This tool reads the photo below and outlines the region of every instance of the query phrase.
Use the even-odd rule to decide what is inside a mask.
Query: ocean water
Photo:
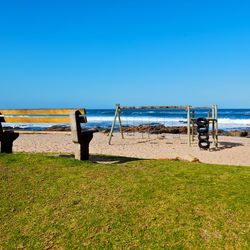
[[[166,126],[185,126],[187,122],[187,112],[183,109],[146,109],[142,110],[132,109],[130,110],[122,110],[121,115],[121,119],[123,126],[137,125],[142,124],[162,124]],[[218,123],[219,129],[227,130],[238,129],[245,129],[250,130],[250,109],[218,109]],[[94,126],[106,127],[111,126],[113,121],[114,117],[115,110],[107,109],[103,110],[99,110],[87,110],[87,114],[89,126],[93,127]],[[208,110],[195,110],[195,118],[204,117],[208,117]],[[118,121],[116,121],[116,128],[118,128]]]
[[[185,110],[177,109],[148,109],[142,110],[138,109],[122,110],[121,115],[121,119],[123,126],[137,125],[144,124],[162,124],[166,126],[185,126],[187,122],[187,113]],[[234,129],[238,130],[241,129],[245,129],[250,130],[250,109],[218,109],[218,124],[219,128],[227,131]],[[86,109],[88,123],[83,125],[84,127],[91,128],[99,127],[104,128],[109,128],[112,124],[114,118],[115,110],[113,109]],[[32,127],[32,129],[38,129],[59,124],[19,124],[21,123],[13,125],[26,129]],[[207,117],[208,113],[208,110],[195,110],[195,118],[203,117]],[[117,119],[115,128],[118,129],[118,121]],[[7,123],[3,126],[14,126]]]

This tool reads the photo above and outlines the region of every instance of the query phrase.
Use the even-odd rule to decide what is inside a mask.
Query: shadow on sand
[[[241,143],[225,142],[219,142],[219,145],[217,149],[215,148],[210,149],[210,151],[219,151],[235,147],[243,146],[245,145]]]
[[[125,157],[119,156],[115,156],[97,155],[90,155],[89,158],[90,161],[95,163],[110,164],[119,164],[133,161],[142,160],[144,159],[137,158]],[[74,158],[74,155],[72,154],[64,154],[66,155],[61,154],[60,157],[70,158]]]

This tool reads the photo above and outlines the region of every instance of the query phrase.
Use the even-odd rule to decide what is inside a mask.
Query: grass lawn
[[[53,156],[34,154],[0,154],[0,249],[27,248],[104,248],[140,248],[144,249],[175,248],[207,248],[211,249],[220,248],[249,248],[248,234],[249,226],[249,167],[227,166],[159,160],[140,160],[128,158],[111,158],[118,163],[109,164],[88,162],[81,162],[74,159]]]

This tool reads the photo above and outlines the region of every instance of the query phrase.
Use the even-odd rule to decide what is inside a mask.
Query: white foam
[[[218,118],[218,122],[219,128],[233,128],[246,127],[250,127],[250,119],[236,119],[224,118],[220,118],[219,120]]]
[[[59,124],[55,123],[56,124],[48,123],[2,123],[2,126],[5,127],[12,127],[27,128],[32,127],[45,128],[57,125],[59,125]],[[60,125],[64,125],[67,126],[68,124],[61,124]]]
[[[146,117],[148,116],[140,117],[133,117],[135,116],[127,117],[122,117],[121,115],[121,120],[125,122],[127,121],[130,122],[150,122],[154,123],[167,122],[177,122],[181,120],[186,120],[182,118],[173,118],[155,117]],[[88,116],[90,117],[87,117],[88,122],[99,122],[108,121],[113,122],[114,118],[115,117],[94,117]]]
[[[121,121],[124,126],[129,125],[136,125],[143,124],[158,123],[163,124],[167,126],[184,126],[187,121],[187,119],[182,117],[168,118],[162,117],[154,117],[144,116],[140,117],[130,116],[129,117],[121,116]],[[243,128],[250,127],[250,119],[237,119],[223,118],[219,118],[218,123],[220,129],[226,129]],[[25,128],[30,127],[38,127],[43,128],[50,127],[55,125],[59,125],[59,124],[43,123],[2,123],[3,128],[5,126]],[[113,116],[88,116],[87,118],[88,122],[93,124],[93,123],[97,126],[101,123],[105,123],[105,125],[111,126],[114,118]],[[61,125],[69,125],[67,124],[60,124]]]

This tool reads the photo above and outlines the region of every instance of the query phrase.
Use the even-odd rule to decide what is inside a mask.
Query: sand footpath
[[[199,159],[201,162],[208,163],[250,166],[250,138],[222,136],[219,137],[219,146],[217,150],[213,147],[208,151],[199,149],[196,140],[189,148],[186,143],[186,135],[180,135],[164,134],[160,135],[125,134],[125,139],[122,140],[120,133],[115,133],[112,139],[111,145],[108,145],[108,137],[99,132],[94,134],[94,137],[90,144],[90,153],[95,154],[102,154],[152,159],[165,158],[174,158],[178,157],[182,158],[190,155]],[[72,142],[70,135],[56,134],[20,134],[19,138],[14,143],[13,152],[44,152],[67,153],[74,153],[74,145]]]

